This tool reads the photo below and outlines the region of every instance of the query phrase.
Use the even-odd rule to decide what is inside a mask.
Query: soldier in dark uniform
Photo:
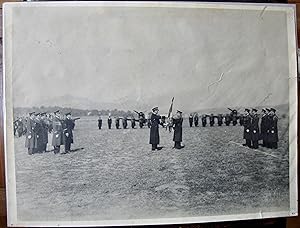
[[[29,112],[29,117],[27,120],[27,124],[26,128],[27,128],[26,134],[25,147],[28,148],[28,154],[31,155],[33,154],[37,147],[37,143],[36,132],[36,125],[34,115],[35,112],[31,112],[30,114]]]
[[[206,127],[207,123],[207,116],[205,113],[204,116],[203,114],[201,118],[202,122],[202,126],[205,127]]]
[[[107,123],[108,121],[108,129],[112,129],[111,128],[112,123],[111,114],[109,114],[108,119]]]
[[[20,118],[18,121],[18,130],[17,128],[18,137],[21,137],[23,135],[24,129],[23,118]]]
[[[249,147],[250,149],[251,147],[251,120],[250,111],[249,109],[245,109],[244,120],[244,133],[243,137],[246,141],[246,143],[242,145]]]
[[[267,138],[268,122],[268,116],[266,112],[266,109],[262,109],[262,114],[260,128],[260,138],[262,141],[262,145],[263,147],[267,147]]]
[[[126,129],[127,127],[127,118],[125,117],[122,118],[122,123],[123,129]]]
[[[189,117],[189,126],[192,127],[193,125],[193,114],[190,114]]]
[[[253,108],[252,110],[251,121],[251,142],[252,148],[257,149],[258,149],[259,133],[259,117],[257,113],[257,109]]]
[[[230,125],[231,119],[230,115],[227,113],[225,116],[225,125],[228,126]]]
[[[119,129],[120,123],[120,118],[118,117],[116,117],[115,122],[116,129]]]
[[[240,114],[239,119],[240,126],[243,126],[243,116],[244,118],[243,114]]]
[[[102,127],[102,120],[101,116],[99,116],[98,121],[98,125],[99,131]]]
[[[46,152],[48,140],[49,123],[46,117],[46,112],[42,113],[41,112],[41,117],[42,133],[42,152]]]
[[[37,146],[34,152],[35,153],[42,153],[44,145],[43,128],[41,119],[41,115],[40,113],[36,113],[35,116],[36,116],[35,121],[35,125],[36,125],[35,129],[37,141]]]
[[[182,139],[182,122],[183,124],[182,112],[178,110],[177,111],[176,115],[177,116],[173,117],[173,125],[174,133],[173,140],[175,144],[174,143],[174,148],[179,149],[183,148],[184,146],[181,145]]]
[[[217,119],[218,122],[218,126],[222,126],[223,122],[223,115],[222,114],[218,114]]]
[[[237,125],[237,118],[238,120],[237,115],[237,110],[233,110],[232,113],[232,118],[231,116],[232,120],[233,126]]]
[[[65,145],[65,151],[61,154],[67,153],[71,151],[71,145],[74,141],[73,140],[73,136],[74,122],[71,117],[71,113],[69,112],[70,113],[66,113],[66,118],[64,122],[64,130],[63,130],[65,141],[64,139]]]
[[[273,149],[277,149],[278,147],[278,125],[277,127],[278,122],[278,118],[276,114],[275,115],[276,110],[273,108],[270,109],[269,117],[268,134],[267,132],[268,141],[267,139],[269,148]]]
[[[199,121],[199,117],[197,112],[194,116],[194,123],[195,127],[198,127]]]
[[[159,126],[161,117],[162,116],[158,115],[158,111],[159,111],[158,107],[156,107],[152,109],[151,119],[150,136],[150,142],[149,142],[152,146],[152,150],[159,150],[162,148],[157,146],[160,142],[159,131]]]
[[[131,122],[131,128],[134,129],[136,124],[135,121],[136,121],[134,117],[132,115]]]
[[[54,112],[54,116],[55,115],[53,118],[52,123],[53,128],[52,126],[52,130],[53,134],[52,141],[52,145],[54,148],[54,154],[56,154],[60,153],[60,146],[63,145],[64,145],[63,126],[63,122],[62,118],[61,120],[60,111],[58,110]]]
[[[214,126],[215,121],[215,117],[214,114],[211,114],[209,117],[210,125],[211,127]]]

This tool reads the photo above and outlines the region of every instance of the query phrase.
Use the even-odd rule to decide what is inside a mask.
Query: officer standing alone
[[[183,124],[182,112],[178,110],[175,116],[173,117],[173,121],[174,137],[173,135],[174,147],[176,149],[182,149],[184,146],[181,145],[182,139],[182,122]]]
[[[150,142],[149,142],[152,146],[152,150],[159,150],[163,148],[157,146],[160,142],[159,131],[159,126],[161,117],[162,116],[158,115],[159,110],[158,107],[154,107],[152,110],[151,118],[150,135]]]

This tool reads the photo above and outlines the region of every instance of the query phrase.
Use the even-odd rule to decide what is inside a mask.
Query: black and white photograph
[[[5,3],[3,12],[4,52],[5,145],[8,221],[9,226],[97,226],[179,224],[294,216],[298,215],[297,200],[297,62],[295,18],[295,7],[291,5],[177,2],[28,2],[24,3]]]

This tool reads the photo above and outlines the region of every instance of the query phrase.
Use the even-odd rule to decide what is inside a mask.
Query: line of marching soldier
[[[268,109],[262,109],[262,114],[260,123],[259,127],[259,121],[260,119],[257,113],[257,109],[253,108],[251,112],[246,107],[245,112],[243,118],[244,134],[243,138],[247,141],[242,145],[252,148],[257,149],[259,146],[259,141],[262,140],[262,146],[267,148],[278,149],[278,129],[277,125],[278,121],[278,118],[276,114],[276,110],[274,108]]]
[[[60,148],[63,144],[65,146],[65,150],[60,154],[64,154],[70,152],[73,141],[73,130],[75,126],[75,120],[80,118],[72,119],[71,117],[71,113],[66,113],[65,117],[61,115],[59,109],[50,116],[45,113],[39,113],[31,112],[26,122],[26,133],[25,146],[28,150],[28,154],[31,155],[35,153],[41,153],[46,152],[48,141],[48,133],[52,132],[53,135],[52,140],[52,145],[54,149],[54,153],[56,154],[60,153]]]

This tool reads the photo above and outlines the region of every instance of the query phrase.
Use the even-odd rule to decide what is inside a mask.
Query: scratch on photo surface
[[[260,14],[260,18],[262,19],[265,11],[266,11],[267,7],[266,5],[262,10]]]
[[[272,94],[273,93],[270,93],[266,95],[262,101],[258,103],[258,107],[260,105],[268,99],[269,99]]]
[[[208,88],[207,86],[209,93],[210,91],[210,87],[213,86],[213,85],[218,83],[222,81],[223,80],[224,72],[220,75],[220,76],[218,80],[208,85]]]

